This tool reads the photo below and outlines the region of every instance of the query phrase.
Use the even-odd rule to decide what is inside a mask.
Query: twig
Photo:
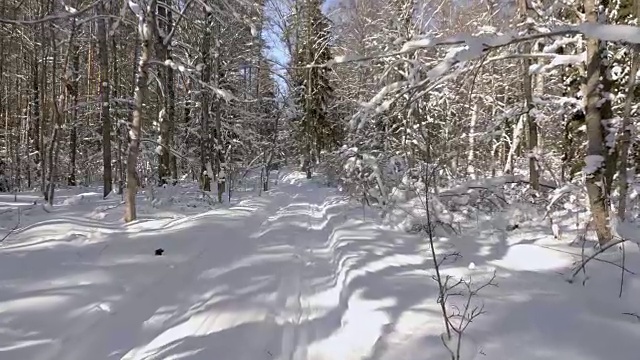
[[[494,270],[492,277],[486,282],[474,289],[473,286],[473,281],[470,276],[468,280],[461,280],[451,287],[445,290],[448,292],[460,284],[463,284],[466,289],[466,294],[463,291],[454,295],[466,295],[466,299],[463,310],[460,310],[457,306],[453,305],[455,313],[447,316],[447,320],[449,323],[451,328],[457,335],[457,340],[455,356],[453,358],[456,360],[461,360],[461,352],[462,338],[464,333],[470,324],[478,317],[485,314],[484,308],[484,304],[472,307],[471,304],[473,297],[478,295],[480,291],[489,286],[497,286],[494,280],[496,279],[496,273]],[[453,319],[460,319],[458,323],[454,324]]]
[[[576,269],[572,275],[570,282],[572,282],[575,277],[581,270],[585,269],[586,264],[588,263],[597,256],[603,253],[610,248],[619,244],[625,243],[626,239],[622,239],[617,241],[611,242],[607,245],[603,247],[590,256],[584,260],[583,260],[581,265]]]
[[[0,244],[4,242],[10,235],[16,231],[19,226],[21,222],[21,211],[19,207],[18,209],[18,219],[16,223],[12,229],[1,239],[0,240]]]
[[[626,268],[616,263],[605,259],[595,258],[593,260],[609,264],[615,266],[619,268],[623,271],[632,275],[637,275],[637,273]],[[571,255],[577,256],[578,254],[568,251],[553,248],[553,247],[538,244],[534,244],[532,245],[536,246],[563,253]]]
[[[626,315],[627,315],[635,317],[639,322],[640,320],[640,315],[639,315],[635,313],[625,312],[621,314]]]
[[[429,179],[430,175],[426,167],[424,176],[425,194],[425,201],[426,219],[428,228],[427,233],[431,251],[432,258],[436,275],[436,279],[439,289],[439,293],[440,305],[445,324],[446,336],[449,341],[451,338],[451,325],[448,320],[445,301],[445,290],[440,271],[437,259],[433,235],[431,216],[428,201],[430,180]],[[454,355],[452,352],[452,360]]]

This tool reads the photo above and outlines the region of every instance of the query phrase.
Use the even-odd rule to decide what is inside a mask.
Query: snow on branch
[[[636,44],[640,44],[640,27],[628,25],[618,25],[587,23],[583,23],[579,25],[562,26],[547,32],[526,35],[506,34],[490,36],[486,35],[476,36],[464,33],[442,38],[435,37],[408,41],[403,46],[401,50],[396,52],[362,57],[351,57],[339,56],[320,66],[330,66],[336,64],[365,61],[402,55],[420,50],[441,46],[464,45],[465,49],[464,56],[458,55],[466,60],[478,59],[483,56],[488,50],[500,48],[521,42],[543,38],[558,36],[581,34],[587,37],[594,38],[601,40]]]
[[[139,17],[142,16],[143,16],[143,12],[139,4],[131,0],[129,0],[128,3],[129,7],[134,14]]]
[[[43,23],[66,18],[78,17],[83,14],[88,12],[94,8],[94,6],[104,0],[96,0],[90,4],[80,10],[70,7],[63,3],[65,7],[65,11],[57,13],[50,14],[43,17],[37,19],[23,20],[0,18],[0,23],[19,25],[31,25]]]

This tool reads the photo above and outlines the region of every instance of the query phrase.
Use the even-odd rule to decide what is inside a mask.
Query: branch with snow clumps
[[[581,34],[587,37],[607,41],[640,44],[640,27],[628,25],[618,25],[583,23],[579,25],[563,26],[546,32],[520,36],[516,34],[506,34],[490,36],[485,35],[475,36],[465,33],[443,38],[436,37],[413,40],[406,42],[400,51],[389,53],[360,57],[338,56],[326,63],[315,66],[331,66],[336,64],[365,61],[402,55],[420,50],[441,46],[463,45],[466,47],[465,56],[470,60],[479,58],[485,54],[487,50],[495,49],[526,41],[549,37]]]

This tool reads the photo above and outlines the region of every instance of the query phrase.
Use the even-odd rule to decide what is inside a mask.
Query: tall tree
[[[607,160],[609,155],[604,142],[605,130],[602,123],[602,115],[599,103],[603,96],[600,92],[600,80],[602,76],[601,44],[597,38],[587,38],[587,73],[583,91],[584,95],[587,133],[587,152],[585,173],[587,177],[586,186],[593,218],[599,242],[603,245],[610,241],[612,237],[608,219],[609,207],[609,194],[606,190],[605,177],[605,171]],[[587,22],[596,23],[602,18],[599,7],[595,0],[587,0],[583,3]]]
[[[304,159],[304,167],[308,178],[312,176],[313,162],[318,161],[321,150],[330,149],[338,143],[336,127],[332,126],[328,117],[328,112],[333,91],[330,83],[329,68],[320,65],[327,63],[331,59],[330,44],[330,29],[328,20],[321,10],[322,4],[320,0],[305,0],[303,4],[298,6],[297,23],[293,24],[298,28],[293,61],[297,69],[294,74],[295,96],[297,104],[301,110],[298,132],[300,150]]]
[[[104,2],[100,1],[96,6],[97,20],[97,33],[100,62],[100,122],[102,125],[102,148],[103,170],[103,196],[106,197],[111,193],[113,180],[112,177],[111,136],[110,101],[109,56],[109,51],[107,35],[107,14]]]
[[[130,5],[132,10],[138,19],[138,33],[141,51],[138,65],[136,86],[134,94],[134,106],[132,122],[130,126],[129,137],[130,137],[128,149],[127,162],[127,182],[125,212],[124,218],[125,222],[130,222],[137,219],[136,204],[136,197],[139,184],[139,177],[137,173],[138,155],[139,157],[143,120],[143,106],[146,100],[147,86],[149,75],[149,68],[152,54],[156,23],[155,15],[157,10],[157,4],[156,0],[149,0],[147,6],[144,7],[134,3]]]

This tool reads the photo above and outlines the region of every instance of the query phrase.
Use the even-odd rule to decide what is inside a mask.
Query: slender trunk
[[[47,50],[42,45],[40,48],[40,59],[39,61],[42,65],[40,75],[38,89],[39,87],[39,103],[41,106],[39,147],[41,152],[40,163],[40,187],[42,192],[45,193],[46,189],[46,175],[47,177],[46,168],[47,164],[45,162],[45,137],[46,125],[44,120],[48,116],[46,103],[47,85],[46,87],[47,71],[47,63],[46,59],[49,55]],[[41,39],[46,39],[44,23],[40,23],[40,33]],[[47,11],[43,10],[43,15]]]
[[[174,145],[175,115],[175,84],[174,71],[172,67],[166,67],[166,78],[165,89],[167,116],[168,121],[166,126],[167,130],[167,159],[165,159],[167,170],[168,168],[167,174],[171,177],[173,186],[175,185],[178,179],[177,168],[177,162],[176,157],[170,150]],[[171,34],[173,30],[173,26],[172,11],[168,10],[167,14],[165,34]],[[167,59],[173,60],[170,44],[165,45]],[[166,1],[170,6],[174,2],[171,0]]]
[[[539,190],[539,172],[537,168],[537,160],[536,160],[538,141],[538,128],[535,117],[532,116],[533,104],[533,90],[532,77],[529,72],[533,61],[526,57],[523,61],[523,91],[525,106],[525,121],[528,127],[529,175],[529,181],[532,189]],[[520,15],[522,20],[526,21],[528,14],[528,6],[526,0],[519,0]],[[527,54],[531,53],[532,47],[530,42],[524,42],[523,47],[523,52]]]
[[[224,161],[223,151],[224,147],[222,136],[221,116],[222,106],[220,95],[217,95],[214,101],[215,110],[214,135],[214,144],[215,148],[214,152],[215,162],[215,173],[214,178],[217,184],[218,202],[222,202],[224,191],[225,193],[226,181],[226,175],[223,167]],[[221,85],[221,64],[220,53],[221,49],[220,32],[220,25],[217,21],[215,27],[214,46],[214,87],[219,88]]]
[[[159,133],[158,142],[160,146],[158,149],[158,185],[165,185],[170,172],[169,129],[169,124],[173,119],[169,117],[168,110],[169,104],[168,87],[168,77],[171,70],[170,66],[164,66],[160,71],[161,84],[160,82],[158,92],[162,94],[163,102],[163,109],[158,117],[159,127]],[[164,40],[162,36],[157,36],[155,46],[156,55],[159,59],[158,60],[164,62],[169,59],[169,52],[167,47],[163,43]],[[166,26],[168,10],[164,5],[158,5],[158,18],[160,22],[158,25],[166,34]]]
[[[609,227],[607,201],[608,194],[605,190],[604,178],[605,166],[607,155],[605,149],[601,114],[598,104],[601,98],[599,89],[601,73],[600,44],[598,38],[587,38],[587,73],[583,92],[585,101],[587,136],[586,185],[590,206],[599,243],[603,246],[613,238]],[[594,0],[586,0],[584,4],[587,21],[597,23],[599,10]]]
[[[126,144],[131,144],[131,132],[127,129],[130,129],[133,123],[133,116],[135,108],[135,105],[129,108],[126,126],[123,126],[123,135],[126,140]],[[131,85],[130,92],[132,97],[135,97],[138,72],[138,69],[135,65],[131,74]],[[134,63],[139,65],[141,48],[141,43],[137,40],[134,50]],[[127,180],[128,162],[125,168],[121,169],[122,171],[121,177],[123,178],[125,182],[124,186],[126,187]],[[128,158],[128,145],[127,148],[127,156]]]
[[[129,134],[130,137],[127,160],[127,188],[125,200],[126,203],[124,221],[129,222],[136,220],[137,216],[136,211],[136,199],[137,189],[139,182],[136,175],[137,163],[138,159],[143,116],[142,112],[145,99],[149,74],[149,63],[151,56],[152,49],[150,32],[155,28],[156,24],[155,20],[156,0],[150,0],[146,9],[143,13],[137,16],[141,17],[138,31],[141,45],[141,52],[138,67],[138,76],[136,86],[134,93],[134,108],[131,127]]]
[[[614,82],[608,74],[609,70],[607,63],[601,60],[599,63],[601,77],[600,78],[599,92],[602,94],[601,99],[598,104],[602,127],[603,139],[609,135],[613,131],[614,124],[611,120],[614,118],[613,105],[609,97],[612,92],[612,87],[614,86]],[[611,207],[611,193],[613,186],[613,180],[616,173],[618,154],[618,149],[615,148],[615,141],[603,141],[605,162],[603,178],[605,198],[605,205],[608,212]],[[600,0],[598,6],[599,17],[605,20],[607,15],[605,15],[609,8],[609,0]],[[599,51],[602,54],[607,54],[606,43],[598,41]]]
[[[508,148],[509,150],[505,164],[504,173],[509,174],[513,173],[514,158],[516,155],[517,149],[520,145],[523,134],[525,123],[525,116],[521,116],[516,124],[515,128],[512,133],[513,133],[511,144]]]
[[[312,93],[314,85],[312,81],[313,77],[312,69],[310,66],[307,70],[307,75],[305,107],[306,127],[306,135],[307,139],[306,150],[307,161],[306,178],[311,180],[312,174],[312,160],[313,138],[312,134],[313,128],[313,121],[315,120],[312,116],[313,111],[311,102],[312,98]],[[305,56],[305,65],[309,65],[313,63],[312,44],[312,37],[311,4],[306,4],[307,12],[306,37],[307,42]]]
[[[70,44],[72,55],[71,68],[69,69],[68,74],[71,78],[67,78],[67,91],[71,99],[71,116],[69,126],[69,151],[70,167],[67,182],[69,186],[77,186],[77,181],[76,177],[77,169],[77,130],[78,116],[79,74],[79,68],[80,62],[78,46]]]
[[[79,56],[77,47],[75,47],[73,57],[73,71],[72,69],[73,78],[70,85],[72,108],[71,120],[69,126],[69,140],[70,162],[70,167],[68,181],[68,186],[77,186],[77,181],[76,177],[77,169],[77,133],[78,111],[78,90],[79,82],[77,81],[79,68]]]
[[[114,120],[115,122],[115,134],[117,150],[116,161],[116,174],[118,187],[117,188],[117,195],[122,195],[124,185],[123,142],[123,126],[120,120],[120,116],[116,116]],[[118,49],[115,35],[111,39],[112,63],[111,61],[112,69],[111,75],[112,77],[112,98],[117,99],[118,97],[119,82],[118,61]]]
[[[53,204],[55,187],[56,164],[58,136],[60,127],[60,109],[61,107],[56,96],[57,74],[56,68],[57,60],[57,49],[55,33],[52,26],[50,29],[50,33],[52,45],[52,94],[52,103],[53,111],[51,124],[53,129],[48,152],[48,181],[45,198],[51,206]],[[69,42],[73,42],[72,37]],[[73,29],[72,34],[73,37]]]
[[[210,152],[211,147],[210,143],[211,135],[209,129],[209,92],[201,86],[200,90],[201,102],[201,130],[200,139],[201,173],[200,172],[202,190],[207,191],[211,191],[211,180],[213,175],[210,164],[211,159]],[[208,8],[205,6],[205,11],[207,24],[203,38],[201,53],[202,59],[204,66],[202,70],[202,81],[208,85],[211,75],[211,69],[209,61],[211,33],[211,29],[214,21],[213,13],[207,12]]]
[[[478,113],[478,101],[474,102],[471,114],[470,124],[468,136],[469,136],[469,150],[467,158],[467,172],[474,180],[476,176],[475,172],[475,168],[473,165],[475,157],[475,129],[477,121]]]
[[[11,142],[13,142],[13,146],[15,158],[15,163],[14,170],[15,168],[14,184],[11,188],[19,190],[21,187],[21,167],[20,140],[20,125],[22,121],[19,117],[16,121],[15,127],[17,128],[16,136],[12,136],[11,137]],[[17,110],[21,109],[22,101],[22,93],[20,81],[16,78],[15,88],[16,88],[18,96],[17,103]]]
[[[102,125],[102,148],[103,170],[103,196],[106,197],[112,192],[112,169],[111,146],[111,131],[110,108],[109,64],[107,34],[106,28],[107,26],[104,16],[97,19],[97,33],[100,62],[100,121]],[[106,11],[104,6],[104,2],[99,2],[96,8],[98,15],[106,15]]]
[[[627,95],[624,106],[623,120],[619,132],[619,142],[620,140],[619,151],[618,178],[620,188],[619,191],[619,200],[617,212],[618,219],[625,221],[626,204],[628,189],[628,164],[629,152],[632,135],[632,129],[631,112],[636,86],[636,76],[629,76],[627,87]],[[640,67],[640,58],[637,53],[640,49],[637,45],[632,45],[631,56],[631,69],[630,74],[637,74]],[[636,18],[640,18],[640,0],[634,0],[634,9]]]

